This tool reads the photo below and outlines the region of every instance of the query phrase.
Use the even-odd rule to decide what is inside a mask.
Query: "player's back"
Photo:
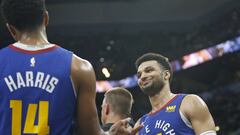
[[[62,48],[55,45],[51,45],[47,48],[33,51],[21,49],[13,45],[12,45],[0,50],[0,133],[6,135],[20,135],[24,134],[43,135],[67,135],[71,134],[72,130],[74,116],[76,103],[76,98],[72,84],[71,77],[71,73],[72,53]]]

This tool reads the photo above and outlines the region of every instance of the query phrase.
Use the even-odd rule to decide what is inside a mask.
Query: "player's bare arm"
[[[77,126],[78,134],[85,135],[96,135],[101,133],[101,130],[99,124],[98,118],[95,101],[96,93],[96,83],[95,74],[92,65],[87,61],[78,57],[75,55],[73,55],[71,72],[71,76],[74,84],[77,96]]]
[[[211,135],[216,134],[215,130],[215,126],[214,121],[205,102],[198,96],[196,95],[188,95],[183,99],[182,104],[180,109],[182,113],[186,116],[191,123],[194,131],[196,135],[208,135],[208,133],[211,133]]]

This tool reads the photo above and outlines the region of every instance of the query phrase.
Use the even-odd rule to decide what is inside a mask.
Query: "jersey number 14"
[[[49,105],[48,101],[40,101],[39,104],[29,104],[28,107],[26,118],[23,131],[24,134],[33,134],[44,135],[48,135],[50,130],[48,124],[48,111]],[[22,121],[22,101],[20,100],[10,100],[10,107],[12,110],[12,127],[11,132],[12,130],[12,135],[21,135]],[[34,125],[37,110],[38,108],[38,125]]]

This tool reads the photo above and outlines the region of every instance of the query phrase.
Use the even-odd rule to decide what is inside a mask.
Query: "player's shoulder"
[[[186,94],[183,100],[183,102],[191,102],[189,103],[193,102],[191,103],[199,102],[203,102],[202,98],[199,96],[195,94]]]
[[[193,114],[202,111],[200,110],[204,110],[207,106],[206,104],[200,96],[193,94],[188,94],[190,95],[186,95],[182,102],[181,107],[181,111],[187,113]]]
[[[73,71],[77,70],[81,70],[85,71],[92,70],[93,67],[92,66],[90,62],[84,59],[77,56],[78,55],[73,54],[72,59],[72,70],[75,70]]]
[[[71,73],[71,77],[75,86],[75,88],[79,88],[81,87],[83,91],[88,90],[93,90],[95,94],[95,82],[96,84],[95,74],[92,66],[90,62],[77,56],[78,55],[73,54],[72,57]],[[76,89],[78,94],[79,89]],[[91,87],[93,87],[92,89],[88,89]]]
[[[90,81],[91,77],[94,77],[95,75],[93,67],[90,62],[84,59],[77,56],[78,55],[73,54],[72,57],[71,71],[71,75],[74,81],[75,80],[79,80],[77,81],[83,80],[88,78]]]

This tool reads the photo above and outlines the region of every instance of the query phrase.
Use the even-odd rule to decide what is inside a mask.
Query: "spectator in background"
[[[133,102],[133,98],[130,92],[127,90],[121,87],[117,87],[111,89],[105,93],[104,98],[102,103],[101,118],[102,124],[102,128],[104,131],[108,131],[114,123],[118,122],[119,121],[128,117],[130,117],[131,113],[132,106]],[[131,127],[132,126],[134,126],[134,123],[132,119],[130,122]]]

